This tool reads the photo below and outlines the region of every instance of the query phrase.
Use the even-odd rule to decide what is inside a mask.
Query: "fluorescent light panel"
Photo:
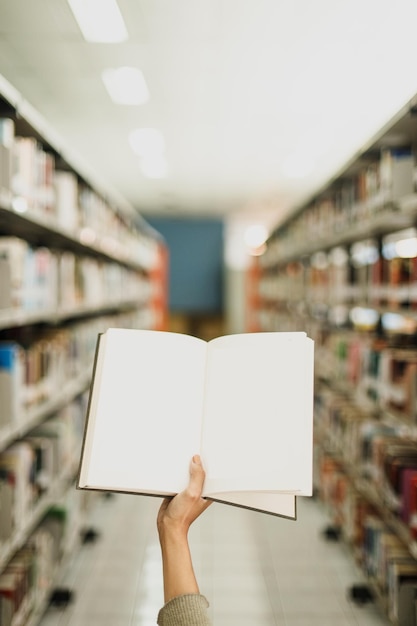
[[[145,80],[141,71],[137,68],[127,66],[114,69],[107,69],[102,72],[102,79],[107,90],[113,101],[118,104],[133,105],[139,105],[145,103],[149,98],[149,92]]]
[[[128,33],[122,16],[116,0],[68,0],[69,5],[79,26],[83,36],[88,42],[115,43],[121,42],[128,39]]]

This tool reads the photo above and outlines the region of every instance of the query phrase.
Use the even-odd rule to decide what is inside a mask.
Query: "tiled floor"
[[[373,605],[358,607],[347,600],[347,590],[350,584],[360,582],[361,578],[348,553],[341,544],[325,541],[321,532],[328,522],[323,510],[314,500],[300,498],[298,506],[298,522],[293,522],[220,504],[213,504],[195,524],[191,532],[192,553],[201,590],[209,599],[212,619],[216,626],[348,626],[386,626],[388,622]],[[155,626],[158,611],[163,602],[160,555],[155,522],[160,499],[118,495],[99,501],[94,514],[94,526],[102,535],[96,543],[85,545],[74,559],[65,581],[75,592],[75,601],[64,610],[49,609],[40,626]]]

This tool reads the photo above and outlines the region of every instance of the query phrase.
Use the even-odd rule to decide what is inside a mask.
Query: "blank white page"
[[[206,388],[206,408],[203,423],[203,437],[202,450],[207,472],[205,489],[206,493],[223,491],[280,491],[311,495],[312,489],[313,362],[313,342],[303,333],[258,333],[245,335],[234,335],[217,339],[209,343],[208,354],[208,370]]]
[[[193,455],[200,452],[201,422],[206,350],[206,342],[185,335],[147,331],[120,329],[109,329],[106,333],[106,355],[102,368],[94,430],[92,435],[89,469],[84,481],[88,487],[154,493],[177,493],[187,485],[189,464]]]

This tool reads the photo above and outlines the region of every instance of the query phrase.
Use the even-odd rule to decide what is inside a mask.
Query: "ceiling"
[[[86,43],[66,0],[0,0],[0,73],[36,108],[67,145],[143,214],[243,217],[275,224],[321,186],[417,92],[416,47],[417,2],[413,0],[293,0],[117,0],[129,34],[127,42],[114,44]],[[111,100],[100,77],[103,68],[131,65],[142,70],[151,96],[148,102],[140,106],[117,105]],[[139,127],[159,128],[165,138],[168,175],[161,179],[148,179],[141,174],[137,158],[128,142],[129,131]]]

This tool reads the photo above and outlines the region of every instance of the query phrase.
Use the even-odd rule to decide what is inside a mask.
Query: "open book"
[[[206,473],[204,496],[215,500],[296,519],[296,495],[312,495],[313,365],[313,341],[302,332],[275,332],[229,335],[207,342],[191,336],[167,332],[111,328],[99,336],[97,346],[77,487],[82,488],[163,496],[177,493],[187,486],[190,460],[194,454],[200,454]]]

